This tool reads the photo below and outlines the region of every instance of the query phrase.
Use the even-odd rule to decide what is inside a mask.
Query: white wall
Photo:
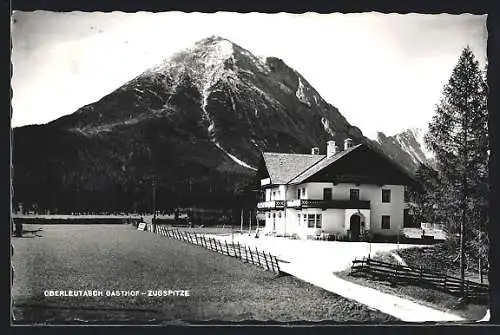
[[[398,185],[385,185],[378,189],[380,190],[372,195],[373,199],[371,202],[371,230],[373,233],[387,235],[394,235],[398,234],[399,230],[403,228],[404,214],[404,186]],[[382,203],[381,189],[391,189],[391,203]],[[390,229],[381,229],[382,215],[390,215]]]
[[[322,220],[323,224],[322,226],[325,233],[341,233],[345,232],[345,214],[344,216],[345,210],[343,209],[327,209],[322,212]]]
[[[309,183],[305,184],[289,186],[281,185],[266,190],[266,201],[279,200],[285,200],[285,191],[287,200],[297,199],[297,189],[305,187],[306,191],[305,197],[301,197],[302,199],[323,200],[323,188],[332,188],[333,200],[350,200],[350,188],[359,189],[360,196],[360,200],[370,201],[370,210],[361,210],[365,217],[365,223],[372,233],[387,235],[396,235],[403,226],[404,212],[404,186],[398,185],[385,185],[381,186],[375,185],[362,184],[358,186],[350,183],[343,183],[335,185],[332,183]],[[344,232],[349,229],[348,225],[352,214],[349,210],[339,209],[330,209],[324,210],[312,208],[299,211],[288,208],[286,210],[286,233],[290,233],[296,232],[302,235],[315,234],[316,228],[309,228],[301,222],[299,223],[297,219],[297,213],[306,214],[322,214],[323,231],[326,233],[337,233]],[[273,221],[272,212],[276,213],[275,221],[277,233],[285,233],[285,211],[271,211],[271,217],[269,218],[266,211],[266,230],[272,230],[273,226]],[[391,203],[382,203],[382,189],[391,189]],[[390,215],[390,229],[381,229],[381,225],[382,215]],[[272,195],[273,190],[276,192],[274,198]],[[279,216],[278,212],[281,212],[281,219]]]
[[[306,188],[306,192],[305,197],[301,197],[302,199],[317,200],[323,200],[323,189],[326,188],[334,188],[334,187],[333,183],[304,183],[306,184],[302,184],[298,185],[298,188]]]
[[[353,183],[341,183],[334,185],[331,183],[307,183],[296,186],[299,188],[306,187],[306,197],[303,199],[319,200],[323,199],[323,188],[332,188],[333,200],[350,200],[350,189],[359,189],[360,200],[370,201],[370,210],[366,219],[369,223],[371,232],[378,234],[389,235],[396,235],[403,226],[404,214],[404,186],[400,185],[385,185],[381,186],[366,184],[357,185]],[[391,203],[382,203],[382,189],[391,189]],[[381,229],[381,225],[382,215],[390,215],[390,229]],[[327,215],[328,220],[334,220],[333,217],[340,214],[333,214],[329,211]],[[348,219],[345,223],[349,223]]]
[[[281,200],[285,200],[285,196],[286,186],[284,185],[276,185],[278,186],[271,187],[266,189],[266,196],[265,201]]]

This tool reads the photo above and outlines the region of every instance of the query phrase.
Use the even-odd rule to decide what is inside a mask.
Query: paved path
[[[344,297],[358,302],[407,322],[467,321],[461,317],[424,306],[417,303],[339,278],[333,273],[349,269],[353,259],[367,256],[369,252],[371,256],[380,251],[390,251],[399,248],[415,247],[415,245],[398,245],[386,243],[375,243],[371,244],[360,242],[353,242],[349,243],[343,242],[305,241],[268,237],[263,237],[256,239],[252,236],[235,234],[227,236],[211,236],[224,240],[238,242],[254,247],[268,251],[282,260],[279,267],[282,271],[302,280]]]
[[[304,264],[296,263],[281,263],[280,267],[282,271],[302,280],[344,297],[358,302],[392,316],[406,322],[424,322],[428,321],[447,322],[465,321],[465,319],[455,315],[430,308],[402,298],[382,292],[344,280],[327,271],[320,269],[315,270],[311,267]]]

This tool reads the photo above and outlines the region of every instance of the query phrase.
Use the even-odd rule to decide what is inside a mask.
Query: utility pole
[[[153,179],[152,186],[152,193],[153,211],[153,216],[152,220],[153,232],[156,233],[156,220],[155,222],[156,216],[156,190],[155,179]]]
[[[285,186],[284,193],[284,209],[283,213],[284,221],[284,237],[286,237],[287,219],[286,213],[287,211],[287,186]]]
[[[241,212],[241,217],[240,221],[241,223],[240,234],[243,234],[243,219],[244,211],[242,207]]]
[[[251,218],[252,210],[249,210],[249,236],[251,233]]]

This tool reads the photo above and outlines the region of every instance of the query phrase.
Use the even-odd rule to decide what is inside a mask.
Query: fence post
[[[198,243],[199,245],[198,240],[196,232],[194,235],[195,237],[196,245],[198,245]]]
[[[266,265],[266,269],[269,270],[269,266],[265,252],[262,252],[262,254],[263,254]]]
[[[259,266],[264,266],[261,264],[261,260],[257,247],[255,247],[256,254],[257,258],[257,261]]]
[[[268,253],[271,264],[271,268],[273,272],[275,272],[274,268],[273,259],[272,255],[269,253]]]
[[[248,252],[247,249],[246,245],[244,245],[245,255],[245,262],[249,262]]]
[[[224,240],[226,248],[227,255],[230,256],[229,249],[228,245],[226,240]]]
[[[221,244],[220,240],[216,240],[219,245],[219,250],[220,250],[219,252],[223,255],[224,255],[224,251]]]
[[[253,264],[255,264],[253,257],[252,250],[251,251],[250,247],[248,247],[248,250],[250,254],[251,262]]]

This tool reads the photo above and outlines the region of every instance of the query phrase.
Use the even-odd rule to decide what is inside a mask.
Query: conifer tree
[[[462,280],[465,276],[465,246],[470,246],[469,241],[477,240],[479,232],[486,232],[488,188],[488,136],[487,87],[484,73],[481,69],[470,48],[466,46],[460,57],[443,92],[442,98],[429,125],[429,131],[425,137],[426,145],[434,152],[442,184],[441,190],[442,196],[440,202],[452,234],[458,232],[460,237],[460,266]]]

